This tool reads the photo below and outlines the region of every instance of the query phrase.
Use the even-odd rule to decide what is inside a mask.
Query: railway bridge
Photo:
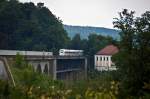
[[[25,60],[27,63],[32,65],[35,71],[37,71],[41,73],[44,73],[52,77],[54,78],[52,79],[65,80],[76,80],[83,79],[86,77],[87,69],[87,58],[83,56],[54,56],[52,52],[47,52],[29,51],[23,51],[5,50],[0,50],[0,78],[3,79],[11,79],[13,82],[13,75],[11,74],[11,70],[9,67],[11,66],[11,62],[15,59],[17,53],[18,53],[23,56]],[[80,76],[83,75],[82,77]]]

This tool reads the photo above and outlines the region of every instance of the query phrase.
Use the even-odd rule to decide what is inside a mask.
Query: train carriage
[[[65,49],[60,49],[59,51],[59,55],[62,56],[82,56],[83,54],[83,50],[79,50]]]

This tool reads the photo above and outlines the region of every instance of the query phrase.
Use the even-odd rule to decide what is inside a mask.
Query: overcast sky
[[[114,17],[118,17],[118,12],[122,11],[124,8],[136,11],[136,15],[138,16],[148,10],[150,11],[150,0],[20,0],[18,1],[29,2],[31,1],[35,3],[39,2],[43,2],[52,12],[54,14],[58,17],[63,21],[63,24],[74,25],[95,26],[113,28],[112,22]]]

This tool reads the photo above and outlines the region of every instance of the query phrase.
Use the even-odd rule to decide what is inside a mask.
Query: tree
[[[10,49],[29,50],[44,50],[53,51],[53,49],[55,49],[54,52],[58,51],[58,49],[63,48],[64,48],[67,46],[69,38],[66,32],[63,27],[62,21],[54,15],[52,13],[49,9],[45,7],[43,3],[38,3],[37,6],[32,3],[33,2],[27,3],[20,3],[19,1],[15,0],[2,0],[4,1],[0,1],[0,39],[0,48],[5,49]]]
[[[72,38],[70,48],[73,49],[80,50],[82,47],[82,41],[80,35],[81,34],[77,34]]]
[[[40,8],[44,7],[44,3],[39,2],[38,4],[37,2],[37,6]]]
[[[4,38],[3,37],[2,42],[6,43],[2,45],[5,45],[0,48],[7,49],[8,49],[13,46],[12,43],[13,43],[13,39],[12,34],[13,34],[15,29],[17,28],[18,20],[19,19],[21,14],[19,10],[19,8],[17,4],[18,2],[16,0],[6,1],[8,0],[2,2],[2,6],[0,6],[0,31],[1,33],[0,36],[1,34]]]
[[[24,66],[26,65],[25,62],[24,57],[18,53],[17,54],[15,58],[15,62],[14,67],[22,69],[27,67]]]
[[[119,13],[120,17],[121,18],[116,18],[115,17],[116,21],[114,21],[114,27],[116,27],[121,30],[120,35],[121,39],[119,45],[120,52],[114,57],[114,60],[118,68],[119,73],[121,77],[120,78],[121,84],[120,91],[121,95],[130,96],[136,96],[138,97],[143,94],[144,90],[144,88],[143,90],[144,82],[149,82],[150,74],[150,67],[149,69],[150,59],[149,57],[150,53],[150,45],[149,47],[150,41],[150,12],[148,12],[144,13],[141,17],[134,17],[134,13],[136,13],[132,11],[130,12],[126,9],[123,10],[123,11]]]
[[[113,44],[114,40],[110,37],[109,36],[107,37],[100,35],[95,34],[91,34],[88,36],[87,47],[85,49],[85,53],[88,57],[88,63],[89,61],[88,65],[90,66],[87,66],[91,69],[90,70],[94,69],[94,57],[93,56],[100,50],[106,46],[110,44]]]

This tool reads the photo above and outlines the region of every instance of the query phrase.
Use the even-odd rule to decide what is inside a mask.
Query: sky
[[[72,25],[89,26],[104,27],[109,28],[113,28],[113,24],[112,23],[114,19],[112,19],[118,17],[118,12],[120,12],[124,9],[127,9],[132,10],[136,12],[135,16],[139,16],[146,11],[150,11],[150,0],[20,0],[18,1],[25,2],[35,2],[33,3],[43,2],[45,6],[49,8],[52,13],[58,17],[63,21],[63,24]]]

